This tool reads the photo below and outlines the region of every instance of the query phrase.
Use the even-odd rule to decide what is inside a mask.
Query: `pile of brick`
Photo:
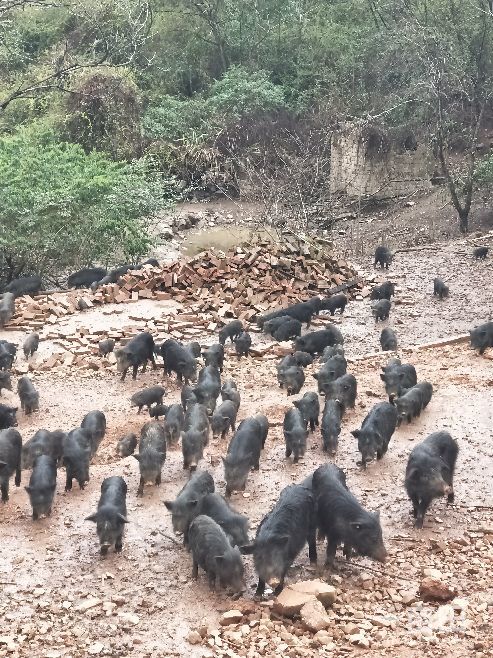
[[[268,308],[292,303],[320,293],[328,293],[332,288],[341,286],[356,276],[354,270],[345,260],[338,259],[317,246],[264,243],[252,248],[238,248],[226,254],[218,254],[212,251],[205,251],[188,260],[171,263],[159,268],[151,268],[127,273],[118,284],[105,285],[94,296],[93,302],[112,303],[126,302],[140,298],[172,299],[183,304],[191,304],[193,311],[217,311],[219,318],[230,315],[247,320]]]
[[[331,294],[341,289],[361,287],[352,266],[344,260],[335,257],[318,246],[294,245],[287,242],[283,245],[263,243],[251,248],[238,248],[225,254],[208,251],[202,252],[190,259],[164,264],[160,267],[145,266],[142,270],[132,271],[123,276],[118,283],[103,286],[94,293],[85,290],[39,295],[34,298],[25,296],[16,300],[16,313],[8,327],[14,329],[39,330],[46,325],[55,325],[59,318],[77,312],[80,298],[88,308],[101,304],[134,302],[140,299],[172,300],[186,306],[185,312],[174,319],[176,323],[189,323],[191,328],[195,327],[197,315],[207,314],[211,332],[228,317],[236,317],[247,321],[266,310],[306,299],[317,294]],[[174,328],[167,326],[163,330],[172,334]]]

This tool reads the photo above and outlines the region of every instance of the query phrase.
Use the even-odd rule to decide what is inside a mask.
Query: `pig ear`
[[[30,486],[26,486],[24,487],[27,493],[30,493],[31,489],[32,490]],[[2,462],[1,462],[0,465],[4,463]]]
[[[351,433],[355,438],[359,438],[359,437],[361,433],[359,429],[351,431]]]
[[[133,454],[132,456],[138,461],[140,462],[140,454]]]
[[[292,401],[293,405],[298,408],[299,406],[300,401],[298,400],[294,400],[296,401]]]
[[[163,500],[164,504],[168,510],[172,511],[174,506],[174,502],[172,501],[164,501]]]
[[[240,552],[245,555],[250,554],[254,552],[256,545],[255,541],[253,543],[245,545],[239,547]]]
[[[415,480],[419,474],[419,472],[417,468],[412,468],[407,475],[407,479],[411,480]]]
[[[319,377],[319,374],[318,373],[314,373],[313,376],[317,381]]]
[[[97,512],[85,518],[86,522],[87,521],[97,522],[98,517],[98,513]]]
[[[386,377],[385,379],[385,375],[384,373],[380,373],[380,377],[382,381],[385,381]]]
[[[123,515],[120,512],[119,514],[118,512],[117,517],[121,522],[125,523],[129,523],[128,519]]]

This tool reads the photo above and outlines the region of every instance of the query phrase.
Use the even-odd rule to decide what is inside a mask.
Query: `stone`
[[[437,580],[441,580],[443,577],[442,573],[437,569],[433,568],[424,568],[423,571],[423,576],[433,578]]]
[[[139,623],[140,619],[138,615],[132,613],[124,612],[119,612],[117,616],[125,622],[129,622],[133,624],[133,625],[137,625]]]
[[[331,623],[331,621],[327,614],[323,605],[318,599],[314,598],[303,605],[300,611],[300,615],[303,625],[309,630],[316,633],[317,632],[326,629]]]
[[[359,626],[351,622],[349,622],[342,626],[342,629],[345,634],[351,636],[359,633],[361,631],[360,630]]]
[[[317,632],[314,636],[314,641],[320,645],[325,647],[330,650],[335,649],[336,645],[333,643],[333,639],[326,630],[322,630]]]
[[[300,613],[301,608],[308,602],[311,601],[316,600],[315,595],[297,591],[292,589],[291,586],[287,586],[283,590],[275,599],[272,607],[275,612],[290,617]]]
[[[222,615],[219,622],[221,626],[226,626],[232,624],[236,624],[241,622],[243,618],[243,613],[239,610],[234,609],[226,612]]]
[[[469,603],[467,599],[459,598],[458,597],[453,599],[452,604],[454,610],[461,611],[466,611],[469,605]]]
[[[92,655],[97,655],[101,653],[105,648],[105,645],[100,642],[95,642],[95,643],[89,646],[87,650],[88,653]]]
[[[356,644],[364,648],[369,648],[370,646],[370,642],[368,638],[362,633],[358,634],[351,635],[349,639],[352,644]]]
[[[400,594],[402,603],[405,605],[410,605],[416,601],[417,597],[415,592],[409,591],[401,591]]]
[[[313,579],[315,580],[301,581],[288,586],[289,588],[295,591],[313,595],[326,607],[332,605],[336,599],[336,589],[327,583],[319,579]]]
[[[199,644],[201,643],[203,638],[202,637],[197,631],[190,631],[186,638],[189,643],[193,645]]]
[[[453,599],[456,595],[456,591],[445,583],[438,579],[431,577],[424,577],[420,583],[419,592],[424,601],[436,600],[437,601],[447,601]]]
[[[435,630],[443,628],[448,625],[453,623],[455,615],[453,605],[447,604],[439,607],[434,614],[430,622],[431,628]]]
[[[88,598],[80,603],[76,608],[77,611],[86,611],[101,604],[101,599],[97,598]]]

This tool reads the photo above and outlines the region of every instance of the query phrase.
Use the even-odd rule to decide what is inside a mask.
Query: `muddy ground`
[[[164,382],[161,368],[121,383],[114,371],[59,370],[32,375],[41,395],[40,411],[29,418],[19,413],[19,428],[25,441],[40,427],[70,429],[91,409],[100,408],[106,415],[109,429],[91,468],[91,480],[84,491],[64,492],[64,471],[60,471],[52,518],[32,523],[26,491],[11,484],[11,500],[0,509],[0,656],[118,656],[299,655],[480,656],[492,655],[493,569],[493,438],[493,355],[478,356],[465,344],[416,350],[410,347],[465,332],[471,326],[492,317],[491,261],[473,263],[467,246],[452,242],[437,249],[399,255],[389,274],[400,285],[390,322],[398,334],[402,356],[416,366],[418,378],[432,381],[436,393],[422,417],[396,431],[386,457],[362,473],[356,465],[358,454],[350,430],[357,428],[372,405],[385,398],[378,370],[388,357],[360,358],[377,349],[380,327],[371,319],[368,300],[352,302],[340,322],[359,389],[356,407],[344,419],[336,463],[348,473],[348,485],[368,509],[380,510],[389,559],[385,567],[360,557],[347,564],[341,560],[335,572],[311,569],[304,551],[295,562],[287,580],[294,581],[320,575],[339,590],[329,630],[335,646],[326,649],[313,646],[311,633],[293,635],[284,649],[278,620],[265,635],[254,621],[240,648],[232,653],[225,641],[191,647],[186,640],[190,631],[202,626],[216,630],[220,612],[238,606],[222,592],[211,594],[202,574],[196,583],[191,577],[191,559],[172,532],[171,519],[162,501],[174,498],[186,481],[179,448],[168,451],[161,488],[147,486],[142,500],[137,498],[138,463],[131,457],[120,461],[113,453],[117,438],[130,431],[138,432],[145,419],[129,407],[129,396],[141,387]],[[318,431],[310,437],[306,458],[296,466],[285,460],[281,421],[291,402],[276,385],[275,360],[236,359],[230,353],[222,378],[235,377],[242,397],[239,419],[260,411],[269,417],[271,428],[259,471],[250,475],[245,494],[233,494],[232,503],[250,518],[252,534],[285,485],[300,481],[325,459]],[[428,434],[441,428],[451,432],[460,445],[455,484],[456,505],[446,507],[443,500],[434,502],[422,531],[413,529],[403,482],[406,459],[413,446]],[[83,519],[96,508],[102,478],[122,473],[129,486],[129,521],[122,554],[100,558],[94,525]],[[416,592],[424,568],[438,568],[445,580],[457,589],[459,600],[452,619],[441,626],[436,604],[422,602]],[[146,301],[108,317],[111,307],[95,310],[64,322],[91,328],[128,322],[128,314],[139,312],[166,314],[170,305]],[[225,492],[221,460],[228,442],[210,442],[203,465],[213,473],[217,491]],[[431,298],[432,277],[439,274],[450,283],[451,297],[443,302]],[[368,641],[369,649],[352,645],[348,624],[356,624]],[[174,380],[164,379],[168,402],[179,401],[179,388]],[[255,577],[250,558],[245,558],[249,601],[253,596]],[[314,389],[311,366],[302,392]],[[361,270],[374,275],[368,257],[360,262]],[[56,347],[49,340],[41,344],[44,355]],[[5,391],[1,402],[14,402],[17,396]],[[0,337],[22,337],[12,332],[0,333]],[[28,483],[29,472],[23,472],[23,486]],[[320,566],[323,562],[323,545],[319,546]],[[263,619],[269,618],[268,607],[264,607]]]

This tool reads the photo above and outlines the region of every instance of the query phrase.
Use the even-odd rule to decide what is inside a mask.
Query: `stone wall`
[[[399,144],[389,138],[381,146],[371,150],[363,127],[355,124],[347,124],[332,136],[331,151],[330,191],[334,194],[345,194],[351,197],[371,196],[378,199],[407,195],[417,190],[423,190],[431,187],[429,169],[429,153],[424,145],[413,142],[406,147],[406,140]]]

